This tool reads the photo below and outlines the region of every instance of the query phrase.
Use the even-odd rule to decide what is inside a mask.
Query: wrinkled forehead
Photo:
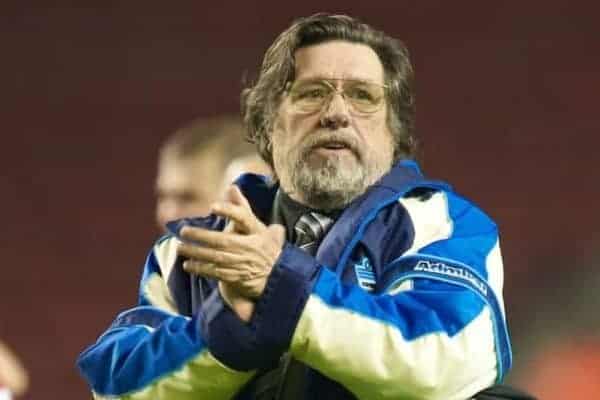
[[[367,81],[375,83],[384,84],[384,71],[383,66],[378,56],[372,48],[368,45],[336,40],[299,48],[295,53],[295,80],[316,78],[335,79],[349,79]]]

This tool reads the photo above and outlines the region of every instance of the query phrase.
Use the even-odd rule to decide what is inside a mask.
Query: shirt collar
[[[275,196],[271,220],[272,223],[282,224],[286,229],[286,238],[288,241],[292,241],[294,236],[294,227],[301,216],[309,212],[315,212],[324,215],[326,215],[335,221],[342,211],[336,210],[326,212],[306,206],[294,200],[280,188],[279,188]]]

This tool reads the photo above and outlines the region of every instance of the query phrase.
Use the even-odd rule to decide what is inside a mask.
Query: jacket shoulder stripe
[[[413,254],[426,245],[435,241],[447,239],[452,235],[453,227],[453,222],[449,215],[447,199],[445,192],[439,191],[433,194],[429,199],[424,201],[417,197],[408,197],[400,198],[399,202],[406,210],[413,223],[414,231],[414,237],[412,245],[403,255]]]

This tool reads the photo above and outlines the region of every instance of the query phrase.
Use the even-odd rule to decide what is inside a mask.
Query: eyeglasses
[[[385,92],[386,86],[366,81],[346,79],[310,79],[296,81],[291,84],[288,91],[290,96],[292,105],[299,111],[308,113],[317,111],[327,104],[331,101],[335,93],[339,93],[351,107],[354,112],[361,114],[369,114],[378,111],[385,102]],[[342,82],[341,89],[338,89],[333,82]]]

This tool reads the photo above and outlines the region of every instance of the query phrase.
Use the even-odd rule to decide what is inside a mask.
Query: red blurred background
[[[91,398],[74,365],[78,352],[97,337],[118,311],[134,303],[144,255],[157,234],[153,218],[153,185],[157,147],[162,138],[192,118],[237,111],[243,74],[253,77],[268,45],[294,18],[320,11],[348,13],[407,42],[417,71],[418,131],[425,148],[425,170],[429,175],[450,181],[456,188],[487,210],[500,224],[506,273],[506,302],[515,342],[515,364],[518,372],[520,355],[531,351],[530,321],[535,320],[536,308],[549,306],[541,294],[560,289],[565,296],[577,296],[580,279],[561,279],[600,271],[593,259],[600,240],[598,169],[600,68],[598,2],[556,1],[455,2],[428,0],[399,2],[305,1],[293,3],[176,2],[140,1],[123,2],[89,1],[84,5],[49,6],[42,1],[3,3],[0,19],[0,103],[2,110],[2,167],[1,228],[0,336],[19,353],[31,373],[32,385],[26,399],[80,399]],[[545,335],[543,326],[532,334]]]

